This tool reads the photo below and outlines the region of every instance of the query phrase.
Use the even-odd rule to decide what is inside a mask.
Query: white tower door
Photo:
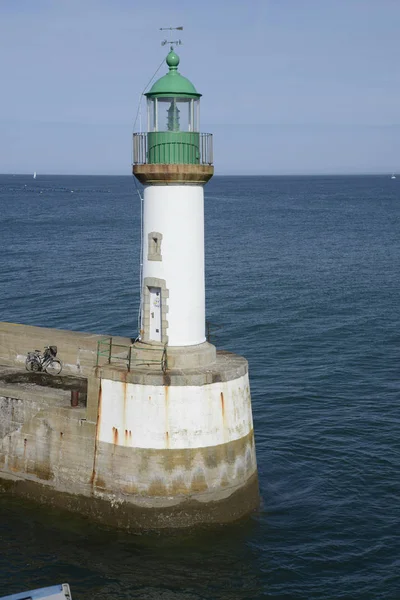
[[[161,342],[162,338],[161,326],[162,322],[161,311],[161,288],[157,287],[149,287],[150,300],[150,304],[149,308],[150,312],[150,324],[149,339],[153,341],[157,341]]]

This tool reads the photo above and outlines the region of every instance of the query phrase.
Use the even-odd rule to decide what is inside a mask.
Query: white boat
[[[2,597],[0,600],[72,600],[70,589],[67,583],[62,584],[14,594]]]
[[[33,175],[33,179],[36,179],[37,175],[36,170]]]
[[[394,173],[393,173],[391,177],[391,179],[396,179],[396,177]]]

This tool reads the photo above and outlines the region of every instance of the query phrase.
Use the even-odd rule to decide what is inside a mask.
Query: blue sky
[[[400,172],[400,0],[204,0],[200,2],[177,0],[142,2],[128,0],[0,0],[0,65],[1,79],[0,144],[0,173],[15,173],[130,174],[131,132],[141,92],[167,52],[160,44],[165,34],[158,27],[183,24],[180,71],[202,92],[201,130],[214,133],[216,173],[223,174],[279,174]]]

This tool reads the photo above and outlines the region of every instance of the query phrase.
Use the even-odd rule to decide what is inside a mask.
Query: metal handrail
[[[206,338],[207,342],[212,343],[217,341],[217,336],[215,332],[220,330],[224,328],[222,327],[224,326],[213,323],[209,322],[211,321],[206,321]]]
[[[168,368],[167,343],[164,345],[161,359],[140,360],[134,356],[132,350],[134,350],[134,345],[116,344],[118,343],[113,342],[112,337],[108,337],[102,339],[97,342],[97,356],[96,365],[97,367],[102,366],[100,363],[101,357],[107,357],[107,364],[111,364],[113,361],[126,362],[128,372],[135,367],[153,364],[160,365],[161,370],[165,373]],[[122,348],[126,350],[126,355],[121,356],[122,352],[118,354],[113,354],[113,348]],[[139,352],[154,352],[155,348],[153,347],[142,347]],[[102,347],[106,347],[102,351]]]
[[[133,133],[133,165],[151,164],[151,161],[149,160],[148,133]],[[213,143],[212,134],[208,133],[198,133],[199,137],[199,148],[198,146],[199,155],[198,164],[203,165],[213,165]],[[169,143],[178,146],[183,146],[188,144],[187,132],[176,132],[174,135],[174,141]],[[160,134],[160,143],[165,144],[165,132],[152,132],[153,140],[157,141],[157,135]]]

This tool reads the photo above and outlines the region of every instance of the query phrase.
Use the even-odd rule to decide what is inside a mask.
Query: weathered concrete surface
[[[0,488],[23,494],[40,501],[75,510],[109,524],[133,528],[181,527],[201,523],[222,523],[240,518],[257,508],[259,502],[256,462],[246,359],[224,352],[218,353],[215,363],[195,369],[175,369],[165,373],[146,368],[134,369],[130,372],[112,365],[95,369],[97,336],[11,325],[0,329],[3,333],[2,344],[11,339],[12,348],[7,355],[8,364],[16,363],[21,370],[9,367],[0,370]],[[80,376],[71,378],[71,386],[88,384],[87,406],[70,407],[70,386],[60,381],[60,387],[49,387],[44,376],[25,373],[19,357],[23,351],[40,347],[38,335],[45,345],[54,344],[73,361],[81,351]],[[113,421],[117,410],[131,425],[129,429]],[[108,428],[114,432],[110,438],[104,435]],[[143,423],[134,436],[133,432],[139,423]],[[179,414],[183,416],[181,430],[179,426]],[[130,344],[126,338],[121,343]]]
[[[248,363],[246,359],[242,357],[226,351],[217,351],[216,354],[215,362],[195,368],[180,369],[176,368],[168,369],[168,373],[164,373],[160,370],[148,368],[144,365],[127,371],[125,367],[119,367],[114,364],[109,365],[107,364],[101,366],[96,369],[96,374],[99,378],[138,384],[143,385],[152,385],[161,386],[165,385],[176,386],[188,386],[192,385],[199,386],[236,379],[244,375],[248,372]]]
[[[39,480],[52,481],[52,485],[57,488],[58,484],[64,485],[64,489],[70,489],[72,483],[78,490],[80,466],[83,460],[89,460],[89,466],[94,444],[93,440],[88,444],[88,437],[84,433],[83,428],[90,429],[90,424],[85,423],[86,409],[84,405],[74,408],[70,407],[71,390],[58,387],[52,387],[29,382],[29,379],[18,383],[14,381],[26,376],[23,372],[12,374],[2,371],[0,385],[0,470],[7,473]],[[95,425],[91,424],[91,438],[95,430]],[[75,377],[72,382],[76,385]]]
[[[87,378],[78,376],[66,375],[62,374],[58,375],[50,375],[44,372],[29,372],[21,368],[17,369],[13,367],[5,367],[0,365],[0,386],[17,385],[19,390],[24,384],[28,387],[41,386],[45,388],[61,389],[69,391],[74,390],[79,391],[82,399],[86,405],[87,387]]]
[[[181,347],[178,346],[174,347],[168,346],[166,354],[168,369],[193,369],[209,365],[215,362],[216,358],[216,350],[215,346],[205,341],[204,343],[191,346]],[[132,363],[136,370],[139,366],[148,367],[159,371],[164,352],[165,345],[162,343],[151,343],[135,342],[132,347]]]
[[[88,474],[91,470],[93,462],[94,434],[95,426],[84,420],[85,409],[58,406],[49,408],[43,408],[21,424],[13,408],[20,407],[20,411],[33,412],[32,407],[26,408],[26,403],[16,399],[4,397],[1,400],[6,409],[11,410],[12,420],[7,423],[7,434],[1,439],[0,454],[0,470],[5,474],[14,474],[21,478],[39,482],[46,482],[53,488],[60,491],[72,491],[76,494],[88,494]],[[4,410],[1,417],[4,418]]]
[[[233,522],[243,518],[255,510],[259,504],[259,492],[257,475],[254,475],[245,486],[233,491],[229,498],[224,498],[208,503],[203,503],[191,498],[174,506],[149,508],[130,504],[122,499],[111,502],[107,499],[97,496],[90,497],[72,494],[68,491],[61,492],[45,484],[12,476],[0,478],[0,489],[8,493],[24,496],[40,503],[65,509],[73,512],[77,512],[95,521],[107,524],[111,526],[134,531],[140,529],[153,530],[202,525],[221,524]]]
[[[25,423],[29,423],[34,416],[41,410],[52,410],[58,407],[67,407],[70,403],[70,393],[67,391],[34,385],[8,384],[0,384],[0,439],[2,440],[6,436],[22,427]]]
[[[101,442],[98,438],[96,425],[85,420],[85,408],[74,409],[69,406],[69,394],[64,390],[34,389],[16,389],[9,386],[8,390],[0,389],[0,420],[2,424],[0,450],[0,488],[27,495],[38,500],[82,512],[106,523],[127,527],[173,527],[188,526],[198,523],[226,522],[242,517],[257,508],[259,502],[253,431],[241,439],[214,447],[168,450],[124,447],[113,443]],[[18,395],[22,398],[13,398],[9,394]]]
[[[114,501],[126,500],[134,505],[151,508],[158,507],[176,506],[189,500],[195,500],[204,505],[229,498],[234,491],[246,486],[248,482],[256,473],[254,437],[253,432],[244,438],[214,447],[167,450],[136,448],[109,444],[105,442],[97,442],[94,487],[99,496],[108,497]]]
[[[63,374],[71,374],[85,376],[92,375],[97,356],[97,342],[107,336],[40,327],[4,322],[0,322],[0,365],[20,367],[24,367],[27,353],[36,349],[43,350],[44,346],[56,345],[58,349],[58,357],[63,363]],[[118,344],[129,345],[131,342],[130,338],[113,337],[113,341]]]

